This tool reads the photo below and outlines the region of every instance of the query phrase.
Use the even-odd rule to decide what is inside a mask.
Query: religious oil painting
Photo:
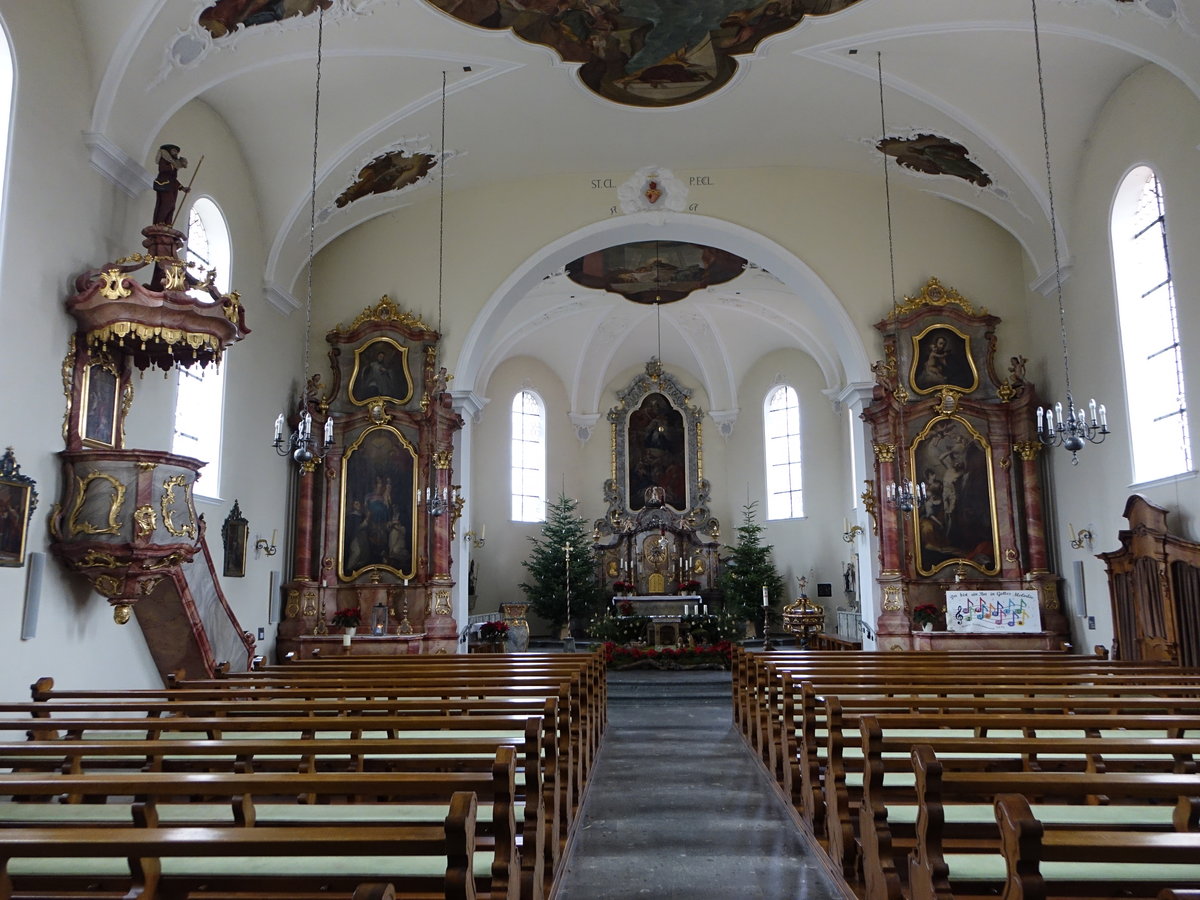
[[[367,405],[374,400],[384,399],[402,405],[412,399],[414,387],[408,363],[409,348],[388,337],[375,337],[356,349],[354,367],[350,379],[348,395],[352,403],[360,406]]]
[[[200,12],[198,23],[215,38],[223,38],[242,28],[271,24],[296,16],[312,15],[319,7],[327,11],[333,6],[333,0],[219,0]]]
[[[435,156],[425,153],[410,154],[401,150],[394,150],[376,157],[359,170],[353,183],[336,198],[335,205],[341,209],[360,199],[373,195],[378,195],[400,190],[425,177],[436,164]]]
[[[939,416],[931,420],[916,438],[911,452],[915,482],[924,484],[925,498],[914,511],[917,528],[917,569],[923,575],[929,575],[944,567],[960,561],[986,574],[996,574],[999,570],[996,511],[992,473],[991,449],[981,435],[959,416]]]
[[[249,533],[248,520],[241,514],[239,502],[235,500],[233,507],[222,525],[223,561],[223,577],[245,577],[246,561]]]
[[[882,152],[895,158],[898,164],[909,169],[931,175],[949,175],[963,179],[979,187],[988,187],[992,182],[992,178],[970,158],[966,147],[947,138],[931,134],[921,134],[911,138],[885,137],[877,143],[877,148]]]
[[[84,408],[81,416],[83,444],[94,447],[114,447],[116,442],[116,430],[119,398],[118,379],[114,368],[110,364],[94,363],[85,369],[83,396]]]
[[[672,302],[680,300],[697,290],[728,282],[742,273],[747,263],[746,259],[717,248],[682,241],[649,241],[617,245],[590,253],[567,264],[565,273],[577,284],[614,293],[635,302],[651,304]]]
[[[676,106],[696,101],[724,87],[739,68],[735,56],[752,54],[763,40],[795,27],[804,17],[830,15],[854,5],[861,0],[778,0],[774,2],[747,3],[742,0],[694,0],[684,3],[661,0],[531,0],[428,0],[432,5],[470,25],[496,30],[510,30],[525,41],[550,47],[566,62],[581,64],[578,73],[584,84],[599,96],[621,104],[650,108]]]
[[[629,508],[635,512],[649,506],[668,506],[678,511],[687,510],[687,473],[685,421],[682,413],[674,407],[665,394],[655,392],[647,394],[629,416],[628,424]]]
[[[911,380],[913,390],[919,394],[930,394],[947,387],[966,393],[974,391],[979,385],[978,373],[971,355],[970,337],[952,326],[945,324],[934,324],[913,337]]]
[[[388,425],[379,425],[367,429],[348,447],[342,462],[342,488],[339,551],[339,578],[347,582],[370,570],[385,570],[401,578],[411,578],[415,575],[414,542],[416,522],[415,466],[417,455],[411,443],[396,429]]]
[[[0,460],[0,567],[22,567],[25,559],[28,527],[37,503],[37,495],[34,479],[21,474],[11,446]]]

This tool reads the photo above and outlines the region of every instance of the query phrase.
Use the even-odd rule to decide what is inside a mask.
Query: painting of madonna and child
[[[913,455],[917,478],[925,485],[925,498],[916,511],[918,528],[917,567],[920,574],[930,574],[960,559],[986,574],[998,574],[996,522],[991,476],[990,450],[962,419],[951,416],[934,420],[915,441]]]
[[[371,569],[383,569],[403,578],[414,577],[413,537],[416,521],[414,485],[415,451],[399,432],[388,426],[379,426],[364,433],[347,451],[343,464],[342,525],[340,539],[340,579],[349,580]]]
[[[631,510],[638,511],[648,506],[668,506],[678,511],[687,509],[686,433],[683,414],[672,406],[665,394],[653,392],[646,395],[628,417],[628,445],[629,489],[628,502]]]

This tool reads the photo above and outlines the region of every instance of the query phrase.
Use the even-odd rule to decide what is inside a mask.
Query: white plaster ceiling
[[[797,165],[879,176],[879,158],[869,147],[878,134],[876,50],[883,52],[890,133],[932,131],[962,143],[995,183],[983,190],[957,178],[892,170],[902,183],[975,209],[1012,234],[1041,276],[1051,273],[1045,170],[1037,98],[1030,4],[1025,0],[864,0],[833,15],[805,18],[799,26],[765,41],[741,63],[732,83],[710,97],[687,106],[656,110],[628,108],[599,98],[579,83],[575,69],[546,48],[463,24],[422,0],[336,0],[324,27],[318,208],[328,207],[366,159],[401,141],[437,149],[442,71],[449,83],[447,150],[454,155],[447,192],[551,173],[630,172],[651,163],[687,171]],[[167,118],[191,100],[207,102],[229,125],[248,162],[270,251],[264,282],[289,293],[307,254],[317,17],[297,17],[213,43],[194,24],[207,0],[74,0],[97,90],[90,129],[136,163],[145,164]],[[1056,186],[1073,184],[1073,166],[1104,102],[1123,79],[1147,62],[1162,66],[1200,95],[1200,0],[1038,0]],[[647,310],[614,300],[578,309],[569,295],[586,293],[562,278],[539,285],[502,326],[512,339],[477,353],[476,374],[485,373],[502,357],[533,349],[544,359],[548,342],[521,331],[520,323],[554,320],[608,334],[626,329],[644,336]],[[664,351],[715,354],[706,381],[715,408],[743,361],[705,335],[721,327],[722,305],[739,287],[727,285],[690,309],[664,307]],[[437,191],[436,177],[392,196],[356,203],[326,218],[317,228],[318,248],[365,221]],[[581,412],[595,407],[594,387],[578,375],[580,354],[564,353],[559,368]],[[809,340],[803,321],[772,322],[765,316],[759,337],[768,348],[782,328],[794,346]],[[755,305],[783,309],[757,274]],[[612,351],[608,371],[647,358],[643,346],[628,361]],[[1059,222],[1064,260],[1070,257],[1070,223]],[[196,57],[181,66],[170,54]],[[831,387],[843,374],[825,372]],[[812,352],[824,369],[819,341]]]

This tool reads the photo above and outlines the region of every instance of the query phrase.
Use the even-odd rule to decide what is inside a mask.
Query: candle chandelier
[[[316,463],[321,462],[333,445],[333,419],[331,415],[326,418],[321,439],[314,439],[312,432],[312,416],[309,407],[316,389],[309,376],[312,305],[313,260],[315,253],[315,225],[321,70],[323,46],[323,6],[318,3],[318,29],[314,110],[314,131],[312,159],[307,288],[303,353],[303,373],[301,410],[295,431],[285,436],[286,418],[282,412],[275,421],[273,445],[279,456],[291,455],[300,466],[301,474],[308,473]]]
[[[1105,407],[1090,399],[1087,410],[1075,405],[1071,384],[1058,235],[1052,179],[1042,59],[1036,0],[1031,0],[1037,76],[1044,150],[1056,293],[1059,316],[1065,380],[1066,404],[1057,401],[1053,407],[1037,408],[1037,430],[1040,441],[1047,446],[1061,446],[1071,454],[1072,465],[1078,465],[1078,453],[1088,442],[1100,444],[1109,432]]]
[[[916,505],[924,502],[926,498],[926,489],[923,482],[914,483],[910,478],[899,478],[885,485],[885,498],[890,505],[905,513],[910,512]],[[897,324],[899,311],[897,303],[894,257],[894,241],[890,192],[890,184],[887,153],[881,152],[883,163],[889,257],[890,281],[893,325]],[[897,463],[900,471],[904,472],[903,457],[908,446],[904,424],[904,409],[908,396],[901,383],[897,372],[896,390],[892,393],[898,402]],[[881,129],[880,148],[887,137],[887,133],[881,53],[877,52],[877,64]]]

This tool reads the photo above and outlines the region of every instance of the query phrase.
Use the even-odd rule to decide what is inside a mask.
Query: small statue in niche
[[[173,226],[176,203],[180,192],[189,193],[191,188],[182,186],[178,178],[178,170],[188,166],[188,160],[181,156],[179,146],[172,144],[160,145],[156,159],[157,165],[157,176],[153,183],[156,199],[153,215],[153,224]]]

